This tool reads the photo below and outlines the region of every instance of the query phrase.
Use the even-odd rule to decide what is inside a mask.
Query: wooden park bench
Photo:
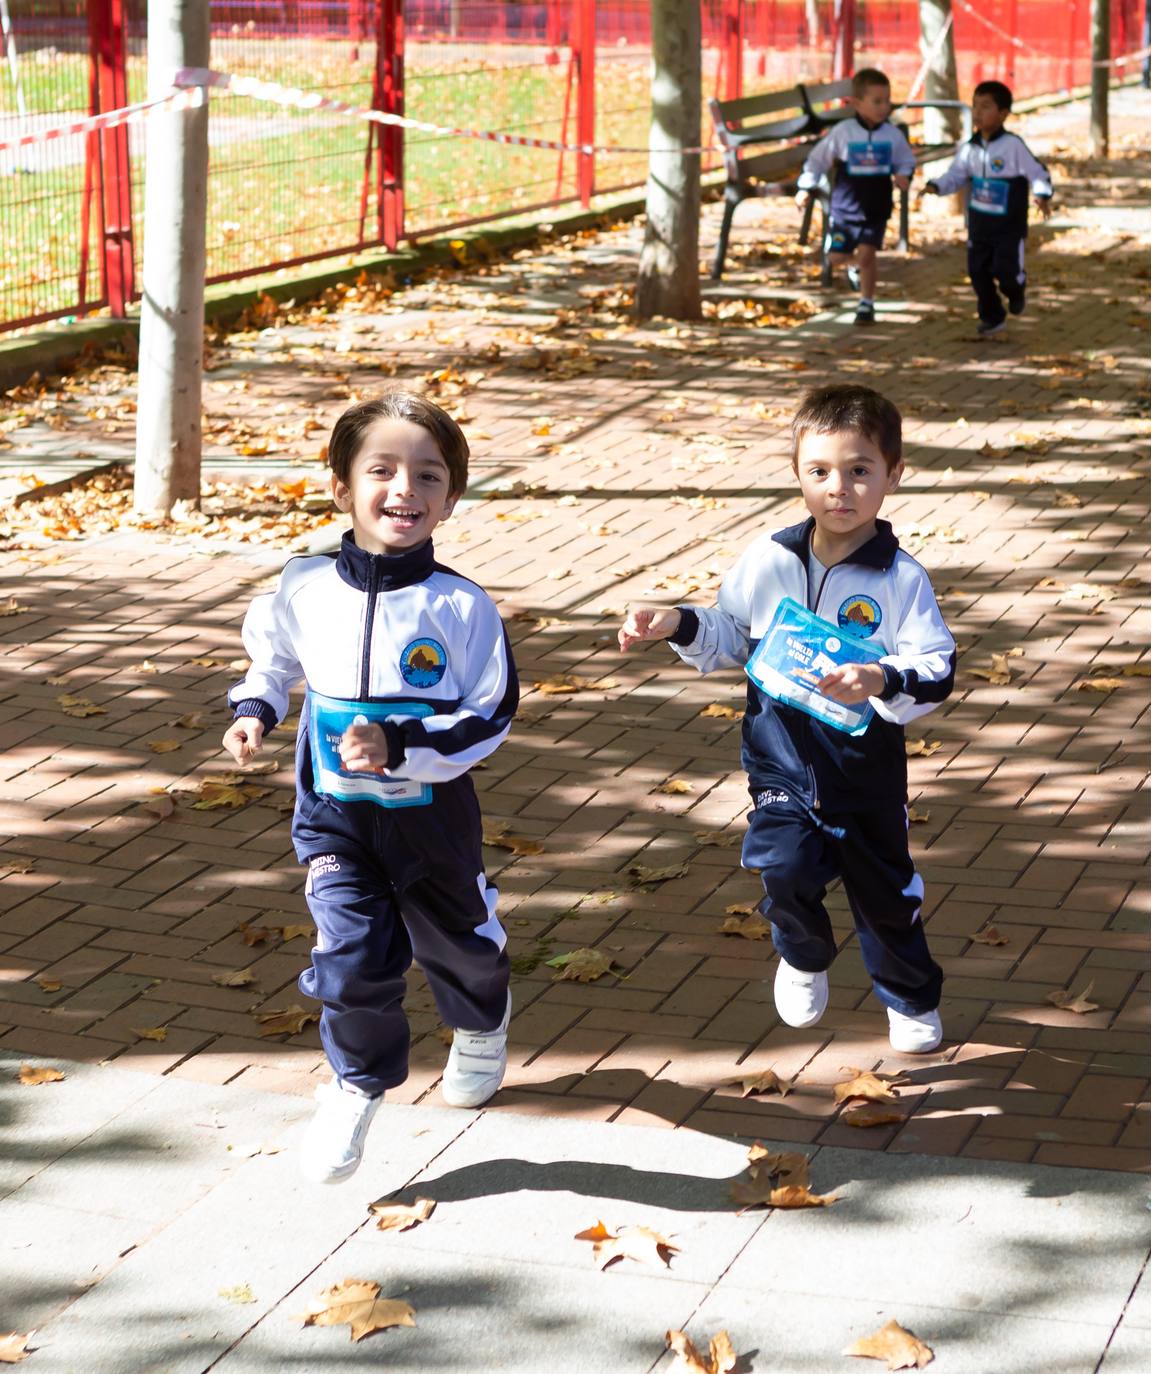
[[[842,102],[851,94],[851,80],[805,85],[728,101],[710,100],[709,107],[718,140],[722,146],[727,179],[724,191],[724,210],[711,277],[721,279],[736,205],[749,198],[783,193],[791,188],[783,186],[800,170],[813,145],[825,130],[854,112]],[[825,282],[831,279],[826,247],[830,199],[828,191],[814,190],[804,209],[799,238],[800,244],[808,243],[815,207],[820,208],[822,277]],[[963,101],[909,101],[896,109],[957,108],[964,112],[964,137],[971,136],[970,109]],[[953,143],[913,145],[917,166],[949,156],[957,146]],[[906,252],[909,240],[909,193],[901,192],[898,250]],[[745,150],[774,145],[748,156]]]

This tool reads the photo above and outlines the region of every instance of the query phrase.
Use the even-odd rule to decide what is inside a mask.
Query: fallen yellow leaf
[[[700,1354],[696,1347],[683,1331],[669,1330],[665,1337],[668,1347],[676,1356],[676,1360],[669,1370],[669,1374],[731,1374],[738,1363],[738,1358],[726,1330],[721,1330],[709,1341],[709,1351],[706,1357]]]
[[[681,1249],[660,1233],[643,1226],[624,1226],[615,1234],[611,1233],[600,1220],[593,1227],[576,1234],[574,1238],[593,1242],[593,1253],[602,1270],[625,1258],[635,1261],[670,1266],[672,1256]]]
[[[926,1367],[934,1358],[933,1351],[910,1332],[893,1319],[871,1335],[861,1338],[843,1351],[844,1355],[885,1360],[889,1371]]]
[[[780,1078],[773,1069],[767,1069],[758,1074],[731,1080],[732,1085],[741,1087],[744,1097],[759,1093],[767,1094],[776,1093],[785,1098],[793,1089],[795,1080]]]
[[[614,961],[610,957],[595,949],[583,947],[544,961],[548,966],[561,970],[554,976],[553,981],[570,980],[584,982],[591,982],[612,971]]]
[[[1101,1009],[1099,1005],[1088,1000],[1093,987],[1093,982],[1089,982],[1081,994],[1076,995],[1067,990],[1056,990],[1047,994],[1046,1000],[1061,1009],[1070,1011],[1077,1014],[1084,1014]]]
[[[713,718],[729,720],[736,720],[742,718],[743,712],[734,707],[717,703],[711,703],[699,713],[701,718]]]
[[[212,975],[211,981],[215,984],[224,987],[243,987],[254,983],[254,975],[252,970],[249,968],[244,970],[224,971]]]
[[[0,1336],[0,1363],[14,1364],[26,1360],[29,1355],[28,1344],[33,1338],[34,1332],[23,1334],[13,1332]]]
[[[157,1042],[162,1042],[166,1040],[168,1031],[166,1027],[152,1027],[144,1028],[130,1027],[133,1033],[142,1039]]]
[[[26,1064],[21,1066],[17,1076],[20,1083],[25,1086],[36,1086],[52,1082],[63,1081],[65,1077],[64,1073],[52,1067],[35,1067]]]
[[[685,780],[679,779],[669,779],[652,790],[656,793],[674,795],[681,795],[693,793],[695,789],[693,784]]]
[[[981,931],[972,934],[969,938],[975,943],[991,946],[1002,946],[1009,943],[1008,937],[1004,936],[995,925],[988,925]]]
[[[899,1097],[899,1087],[906,1085],[908,1080],[902,1075],[879,1075],[869,1072],[861,1072],[855,1068],[845,1070],[854,1075],[851,1079],[840,1082],[834,1086],[834,1099],[837,1104],[857,1098],[871,1101],[882,1102],[890,1101]]]
[[[147,742],[147,748],[153,752],[158,754],[162,754],[175,751],[182,747],[181,741],[177,739],[160,739]]]
[[[753,911],[743,918],[733,915],[727,917],[719,928],[719,933],[738,936],[750,940],[763,940],[771,929],[770,922],[757,911]]]
[[[369,1211],[377,1220],[377,1229],[383,1231],[395,1230],[404,1231],[413,1228],[429,1218],[437,1206],[435,1200],[424,1198],[418,1198],[411,1204],[387,1203],[378,1202],[370,1204]]]
[[[346,1279],[340,1283],[323,1290],[302,1319],[305,1326],[327,1326],[349,1324],[351,1341],[358,1341],[375,1332],[397,1326],[415,1327],[415,1311],[409,1304],[397,1299],[379,1300],[380,1285],[373,1281]]]
[[[282,1034],[294,1035],[300,1033],[308,1024],[320,1021],[320,1011],[304,1009],[295,1003],[285,1008],[256,1013],[256,1019],[260,1024],[259,1036],[264,1037]]]

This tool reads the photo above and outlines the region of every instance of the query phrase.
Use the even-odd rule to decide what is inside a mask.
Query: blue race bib
[[[878,662],[884,653],[817,616],[789,597],[783,599],[744,671],[770,697],[802,711],[828,725],[852,735],[864,734],[875,713],[869,701],[851,707],[823,695],[818,690],[823,677],[835,668],[851,663],[860,664]]]
[[[972,177],[969,208],[984,214],[1004,216],[1008,213],[1009,181],[1000,178]]]
[[[434,714],[433,705],[416,702],[392,703],[358,702],[332,698],[309,691],[307,699],[308,723],[315,791],[338,801],[369,801],[387,808],[427,805],[432,801],[432,786],[393,775],[348,771],[343,768],[339,754],[339,743],[350,725],[371,723],[382,724],[390,717],[403,716],[425,717]]]
[[[892,172],[892,147],[890,143],[869,141],[847,144],[847,171],[850,176],[890,176]]]

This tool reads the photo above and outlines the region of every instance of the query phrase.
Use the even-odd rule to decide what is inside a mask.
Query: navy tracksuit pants
[[[299,855],[308,865],[306,896],[318,933],[311,966],[299,977],[300,990],[323,1003],[319,1035],[336,1077],[373,1096],[401,1083],[407,1078],[410,1034],[402,1004],[406,972],[414,960],[423,968],[441,1018],[449,1027],[483,1031],[497,1028],[505,1013],[510,971],[504,932],[495,913],[497,891],[483,875],[478,807],[469,784],[436,787],[438,805],[388,810],[369,802],[334,803],[308,792],[300,797],[292,832]]]
[[[823,899],[829,882],[841,877],[850,904],[864,963],[881,1003],[906,1015],[918,1015],[939,1006],[943,974],[929,953],[920,913],[924,889],[908,850],[906,809],[900,804],[880,804],[867,811],[817,815],[782,788],[752,791],[754,809],[750,814],[742,854],[743,866],[759,870],[765,893],[759,909],[771,922],[774,948],[789,965],[807,973],[827,970],[838,950]]]
[[[1023,300],[1027,278],[1024,269],[1024,240],[1021,236],[1004,238],[969,240],[967,249],[969,277],[976,294],[980,322],[994,325],[1004,322],[1007,314],[999,292],[1010,304]]]

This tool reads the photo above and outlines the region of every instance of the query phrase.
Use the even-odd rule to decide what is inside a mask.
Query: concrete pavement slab
[[[875,1154],[829,1148],[819,1150],[812,1171],[816,1191],[840,1193],[841,1200],[830,1209],[775,1213],[725,1275],[723,1285],[783,1293],[812,1291],[806,1275],[819,1274],[826,1295],[928,1305],[951,1305],[963,1310],[1114,1326],[1151,1250],[1151,1216],[1145,1208],[1146,1181],[1129,1174],[1050,1167],[1041,1171],[1008,1163],[953,1160],[930,1156]]]

